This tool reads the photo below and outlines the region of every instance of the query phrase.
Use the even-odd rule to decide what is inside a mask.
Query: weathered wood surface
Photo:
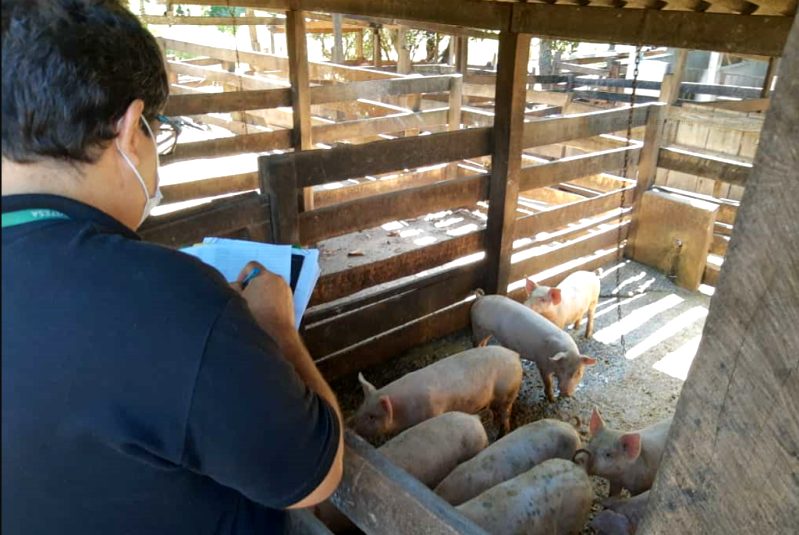
[[[760,533],[779,534],[795,532],[799,500],[799,392],[799,290],[799,242],[796,238],[799,218],[799,190],[796,186],[799,166],[799,26],[795,25],[783,60],[780,83],[773,94],[772,105],[764,125],[761,141],[740,207],[736,227],[709,311],[701,342],[678,403],[671,431],[650,497],[647,514],[638,530],[639,535]]]
[[[295,152],[310,150],[314,148],[312,125],[310,91],[310,76],[307,49],[305,12],[292,10],[287,12],[286,27],[286,43],[288,55],[289,76],[292,106],[292,146]],[[313,199],[313,190],[305,187],[302,191],[302,210],[312,210],[314,206]]]
[[[173,153],[161,157],[161,164],[166,165],[177,162],[201,158],[215,158],[239,154],[280,150],[291,148],[291,129],[251,134],[193,142],[179,143]]]
[[[432,77],[404,78],[383,80],[377,80],[320,86],[316,86],[311,89],[311,101],[313,105],[362,99],[378,99],[391,96],[419,93],[440,93],[449,91],[452,76],[434,76]]]
[[[281,25],[285,24],[286,19],[279,17],[267,17],[247,16],[225,17],[195,16],[175,16],[167,15],[163,16],[151,15],[136,15],[143,23],[157,25],[217,25],[238,26],[259,25]]]
[[[300,241],[304,244],[311,243],[352,232],[375,227],[387,222],[415,217],[442,210],[474,205],[478,202],[488,198],[488,177],[483,175],[472,177],[466,177],[364,198],[306,212],[300,213]]]
[[[290,160],[278,165],[268,157],[258,157],[260,194],[268,199],[272,225],[272,232],[275,243],[290,245],[296,245],[300,243],[299,207],[302,191],[299,186],[295,168]]]
[[[180,95],[171,95],[163,112],[165,116],[198,115],[209,113],[225,113],[233,111],[274,108],[291,105],[291,91],[287,88],[284,89],[272,89],[249,91],[239,91],[219,93]]]
[[[312,296],[311,305],[317,305],[335,300],[376,285],[395,280],[437,267],[479,252],[483,249],[485,241],[485,231],[475,232],[416,249],[381,260],[358,266],[342,271],[324,275],[319,280]]]
[[[414,289],[388,298],[379,302],[307,327],[304,336],[305,343],[311,355],[315,358],[323,357],[442,309],[467,297],[473,290],[481,285],[482,273],[482,262],[459,267],[441,274],[428,277],[426,283]]]
[[[370,444],[350,430],[345,433],[344,475],[341,484],[331,498],[331,502],[368,535],[405,535],[410,533],[434,535],[487,535],[485,531],[475,525],[417,480],[379,454]]]
[[[167,204],[216,196],[259,189],[258,174],[253,172],[186,182],[162,186],[161,189],[163,196],[162,204]]]
[[[572,156],[549,162],[522,168],[520,178],[520,187],[521,191],[548,186],[592,175],[609,172],[614,172],[622,169],[625,155],[627,154],[629,162],[629,167],[637,166],[641,150],[641,146],[633,146],[613,149],[597,153]]]
[[[698,176],[710,178],[739,186],[745,186],[752,169],[752,165],[732,160],[726,160],[685,150],[675,147],[662,147],[659,152],[657,166],[667,169]]]
[[[435,183],[446,179],[446,170],[442,165],[432,169],[416,172],[401,174],[392,178],[380,178],[363,182],[359,184],[332,189],[315,191],[315,207],[320,208],[367,197]]]
[[[525,123],[524,130],[523,148],[527,149],[572,140],[597,136],[603,134],[625,130],[626,131],[628,119],[630,115],[628,108],[624,108],[555,118],[545,118]],[[654,104],[648,105],[637,105],[633,108],[632,119],[633,128],[646,125],[650,106],[658,106]]]
[[[332,143],[336,142],[399,132],[410,129],[417,128],[425,129],[430,127],[447,124],[448,116],[448,109],[438,109],[434,110],[427,110],[417,113],[404,113],[390,116],[343,122],[326,125],[314,126],[312,130],[314,143]]]

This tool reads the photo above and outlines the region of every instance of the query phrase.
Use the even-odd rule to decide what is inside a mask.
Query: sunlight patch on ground
[[[394,221],[382,225],[381,227],[385,230],[388,231],[393,231],[402,229],[407,225],[403,225],[403,223],[398,221]]]
[[[690,340],[678,349],[669,353],[659,361],[653,365],[653,368],[666,374],[684,381],[687,377],[691,365],[698,349],[701,339],[701,334]]]
[[[706,308],[701,306],[697,306],[681,314],[664,325],[651,335],[628,351],[625,356],[628,360],[632,360],[642,355],[647,351],[655,347],[669,338],[677,334],[688,327],[695,322],[706,317],[708,312]]]
[[[634,296],[620,301],[614,300],[610,300],[605,302],[598,305],[598,309],[606,305],[610,305],[600,311],[595,312],[594,318],[597,318],[611,311],[615,310],[620,306],[624,307],[626,305],[640,298],[644,297],[644,294],[639,294]]]
[[[418,229],[410,229],[406,230],[400,231],[399,236],[403,238],[406,238],[416,236],[422,233],[422,230]]]
[[[635,310],[620,321],[618,321],[594,334],[594,338],[599,341],[606,344],[610,344],[616,341],[626,334],[639,327],[655,316],[683,302],[682,298],[674,294],[671,294],[655,302]]]
[[[478,228],[475,223],[472,223],[447,231],[447,234],[451,236],[461,236],[477,230]]]
[[[423,246],[431,244],[437,241],[437,238],[433,236],[427,236],[425,237],[419,238],[415,240],[414,239],[414,244],[421,246]]]
[[[435,223],[435,228],[444,228],[460,222],[465,219],[462,217],[453,217],[448,219]]]
[[[715,291],[715,287],[709,285],[703,284],[701,284],[698,289],[699,292],[705,295],[712,296],[714,295]]]

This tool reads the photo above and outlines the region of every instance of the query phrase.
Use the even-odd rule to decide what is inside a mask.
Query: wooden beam
[[[373,32],[373,65],[375,69],[380,69],[382,65],[382,52],[381,35],[379,29],[375,29]]]
[[[712,179],[739,186],[745,186],[752,169],[753,165],[732,160],[727,160],[672,147],[665,147],[660,149],[657,163],[658,167]]]
[[[228,176],[218,177],[162,186],[163,204],[187,201],[259,189],[258,174],[254,172]]]
[[[263,90],[288,88],[290,84],[280,82],[276,80],[268,80],[263,78],[241,74],[232,73],[225,71],[216,69],[212,69],[205,66],[195,65],[170,60],[167,63],[168,72],[175,74],[182,74],[199,78],[203,78],[207,81],[213,81],[233,84],[245,90]]]
[[[523,145],[525,149],[553,144],[615,132],[626,130],[628,120],[630,115],[629,108],[621,108],[562,117],[549,117],[525,123]],[[632,119],[632,126],[635,128],[646,124],[650,105],[637,105],[633,108]]]
[[[799,420],[794,409],[799,405],[799,299],[799,244],[796,239],[796,223],[799,219],[799,188],[795,187],[799,158],[799,25],[794,24],[781,68],[781,81],[774,93],[736,223],[696,355],[682,390],[644,519],[638,529],[639,535],[674,533],[699,533],[717,535],[755,531],[762,533],[789,533],[795,531],[799,497],[799,457]]]
[[[316,143],[329,143],[404,131],[409,129],[420,128],[429,128],[434,126],[447,124],[447,109],[428,110],[418,113],[406,113],[383,117],[353,121],[348,121],[321,126],[313,126],[313,138]]]
[[[311,305],[317,305],[339,299],[374,286],[416,274],[422,271],[435,268],[481,251],[484,247],[485,231],[477,231],[393,256],[386,259],[365,264],[341,271],[324,275],[319,280],[312,296]]]
[[[602,194],[593,198],[564,205],[557,208],[522,217],[517,220],[515,240],[531,236],[541,232],[551,232],[572,223],[599,215],[617,208],[630,206],[632,202],[632,191],[635,186],[628,186],[622,191],[614,191]],[[622,206],[622,194],[626,200]]]
[[[477,175],[393,192],[347,202],[315,210],[303,212],[300,216],[300,243],[307,244],[365,229],[375,227],[387,222],[415,217],[447,209],[472,206],[488,197],[488,175]]]
[[[398,34],[397,39],[397,51],[398,55],[397,72],[400,74],[409,74],[411,71],[411,60],[408,40],[407,29],[401,27],[397,29]]]
[[[305,32],[305,14],[300,11],[289,11],[287,14],[286,35],[289,63],[289,77],[291,86],[293,121],[292,136],[292,145],[295,152],[313,149],[311,121],[311,108],[309,72],[307,50],[307,38]],[[302,210],[313,210],[313,188],[304,188],[302,192]]]
[[[761,98],[768,98],[770,95],[774,81],[774,77],[776,76],[778,63],[780,61],[776,58],[770,58],[768,64],[767,72],[765,77],[764,82],[763,88],[761,92]]]
[[[482,283],[482,262],[477,262],[423,278],[424,283],[418,285],[413,289],[316,324],[307,326],[303,337],[310,354],[316,359],[336,352],[437,311],[464,299]]]
[[[460,36],[466,36],[478,39],[498,39],[498,34],[496,33],[458,26],[435,23],[434,22],[414,21],[403,19],[368,16],[352,15],[345,15],[345,20],[352,21],[360,21],[370,25],[381,25],[385,28],[389,28],[395,26],[405,26],[414,29],[428,31],[445,35]]]
[[[333,55],[332,60],[334,63],[341,64],[344,60],[343,36],[342,31],[342,18],[340,14],[332,14],[333,38],[334,43],[333,50]]]
[[[287,106],[291,106],[291,89],[269,89],[263,90],[181,95],[170,95],[163,114],[167,116],[194,115],[200,115],[208,113],[224,113],[236,111],[273,108]]]
[[[363,99],[380,99],[392,96],[420,93],[442,93],[450,90],[451,81],[453,77],[449,75],[367,81],[323,86],[315,86],[311,88],[311,103],[314,105]]]
[[[548,186],[596,174],[619,171],[623,167],[625,155],[627,155],[630,167],[637,166],[642,146],[635,146],[623,147],[596,153],[585,154],[563,158],[558,160],[522,168],[519,187],[521,191]]]
[[[468,66],[469,37],[465,36],[459,36],[455,38],[456,52],[456,71],[463,74],[467,74]]]
[[[636,45],[653,45],[733,53],[746,53],[778,57],[782,55],[788,33],[792,22],[791,17],[742,15],[713,13],[701,13],[690,11],[661,11],[649,9],[612,9],[597,7],[513,3],[511,29],[547,38],[595,42],[607,42]]]
[[[679,49],[675,59],[675,63],[672,67],[671,72],[664,77],[661,87],[659,100],[669,106],[673,106],[676,103],[684,74],[688,54],[688,50],[684,49]]]
[[[203,26],[207,25],[218,26],[237,26],[270,25],[280,25],[285,24],[285,18],[275,17],[240,16],[232,17],[181,16],[169,15],[165,16],[145,15],[136,15],[144,24],[161,25],[192,25]]]
[[[274,242],[287,245],[296,245],[300,244],[299,206],[302,191],[298,183],[296,171],[291,160],[283,162],[276,162],[272,159],[267,157],[258,157],[260,194],[268,200]]]
[[[500,36],[496,96],[490,190],[487,226],[486,269],[485,291],[490,294],[506,295],[510,273],[510,259],[512,248],[521,169],[524,129],[524,115],[518,111],[525,108],[526,88],[530,43],[530,36],[504,31]]]
[[[735,111],[746,113],[763,112],[767,111],[770,105],[770,98],[760,98],[758,99],[753,99],[729,101],[720,100],[704,103],[697,103],[697,105],[711,109]]]
[[[166,165],[182,161],[203,158],[216,158],[240,154],[282,150],[291,148],[291,130],[276,130],[276,131],[242,135],[194,142],[180,143],[176,146],[175,152],[161,157],[161,164]]]

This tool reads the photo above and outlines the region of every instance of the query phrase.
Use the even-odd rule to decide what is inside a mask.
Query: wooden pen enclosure
[[[162,165],[245,154],[254,161],[250,171],[163,186],[164,204],[207,202],[149,219],[140,232],[147,239],[178,248],[212,235],[308,246],[365,230],[383,240],[393,238],[383,225],[457,209],[470,211],[480,221],[464,231],[346,267],[324,270],[303,323],[303,338],[322,372],[331,381],[392,358],[410,348],[466,328],[474,289],[523,298],[523,278],[532,277],[540,284],[555,284],[576,270],[592,270],[634,250],[638,211],[643,193],[656,187],[719,205],[704,283],[716,285],[757,152],[774,76],[796,12],[795,1],[753,2],[665,2],[633,2],[537,3],[454,0],[424,3],[405,1],[234,0],[231,4],[286,15],[213,21],[220,24],[267,25],[285,37],[287,57],[263,52],[161,38],[173,92],[164,115],[187,117],[228,130],[230,136],[180,143]],[[409,533],[406,511],[426,511],[415,527],[430,533],[481,533],[435,496],[382,466],[367,445],[351,434],[346,438],[355,463],[373,470],[370,477],[395,485],[396,501],[384,519],[370,519],[362,507],[333,500],[368,533]],[[662,82],[641,82],[638,88],[659,91],[659,96],[638,95],[631,109],[629,67],[620,56],[557,59],[555,75],[537,75],[528,69],[531,36],[683,48]],[[771,60],[764,89],[682,81],[686,49],[713,50]],[[399,50],[395,63],[379,54],[364,58],[363,37],[377,26],[401,33],[410,26],[453,36],[452,64],[415,65]],[[308,61],[306,33],[334,30],[329,13],[344,15],[344,30],[361,36],[357,58],[336,63]],[[498,40],[496,71],[468,66],[468,39]],[[143,18],[147,23],[211,23],[171,16]],[[305,518],[305,531],[323,533],[324,528]],[[691,99],[698,94],[716,96],[716,101],[699,103]],[[652,519],[647,533],[663,533]],[[212,5],[219,1],[193,0],[193,4]]]

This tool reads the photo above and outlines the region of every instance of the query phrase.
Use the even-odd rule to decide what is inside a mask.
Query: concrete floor
[[[568,329],[583,353],[598,358],[599,362],[588,370],[574,397],[550,403],[546,400],[540,378],[534,364],[526,362],[522,389],[514,406],[511,423],[513,428],[544,418],[568,419],[574,416],[581,418],[583,439],[588,440],[587,428],[592,408],[597,406],[609,426],[623,430],[633,430],[653,423],[673,414],[680,391],[701,335],[710,299],[707,295],[678,288],[663,274],[635,262],[626,261],[621,264],[611,263],[603,271],[601,297],[596,316],[594,334],[589,341],[584,336],[585,322],[579,332]],[[472,346],[471,333],[467,330],[411,350],[396,359],[363,371],[364,375],[379,388],[409,372]],[[356,410],[363,397],[356,377],[350,375],[333,384],[346,416]],[[491,441],[496,440],[497,428],[487,410],[482,417]],[[598,498],[607,494],[605,481],[593,477]],[[617,273],[620,283],[622,320],[618,316],[619,304],[615,295]],[[373,441],[377,447],[384,440]],[[592,533],[589,527],[583,533]]]

